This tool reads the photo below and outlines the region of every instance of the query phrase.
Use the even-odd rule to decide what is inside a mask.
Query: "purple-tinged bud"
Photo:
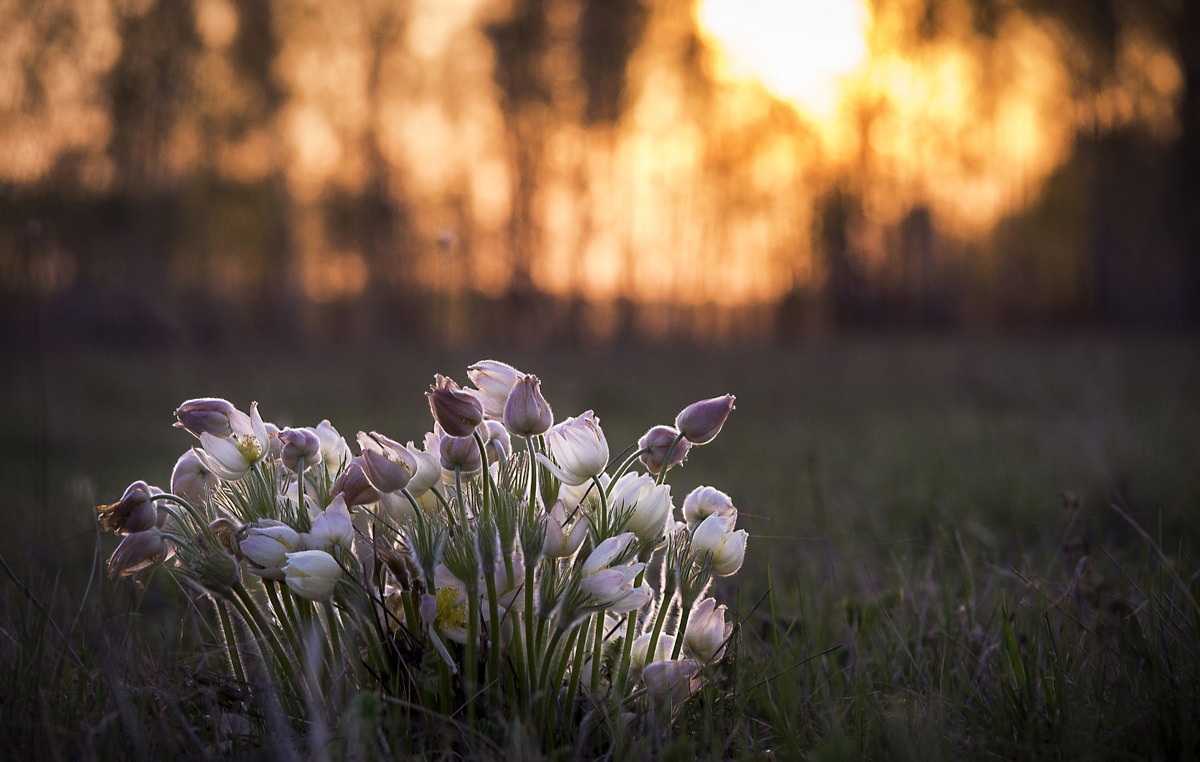
[[[640,456],[640,460],[650,473],[657,475],[663,471],[664,467],[668,470],[684,462],[692,445],[688,439],[681,439],[676,443],[680,432],[674,428],[663,425],[659,425],[652,428],[638,440],[638,448],[646,451]],[[666,460],[670,451],[670,463],[666,465]],[[674,451],[670,450],[674,443]]]
[[[195,448],[187,451],[178,459],[171,476],[171,492],[176,495],[185,499],[195,505],[202,503],[210,492],[218,486],[219,480],[215,473],[207,467]]]
[[[377,502],[380,498],[380,494],[367,477],[363,467],[363,461],[361,457],[352,458],[346,468],[336,479],[330,489],[331,497],[342,493],[348,506],[363,505]]]
[[[206,432],[220,438],[228,438],[233,432],[230,420],[236,409],[229,401],[218,398],[199,398],[184,402],[175,412],[178,421],[175,425],[188,431],[198,438]]]
[[[157,511],[151,499],[153,494],[152,489],[145,481],[136,481],[127,488],[121,499],[112,504],[95,506],[101,529],[119,534],[130,534],[144,531],[154,527],[157,522]]]
[[[162,562],[166,556],[168,547],[161,531],[155,527],[147,530],[132,533],[126,536],[114,551],[107,563],[109,574],[113,576],[130,576],[152,567]]]
[[[460,389],[454,381],[439,374],[435,378],[435,383],[427,394],[432,414],[445,433],[453,437],[470,437],[483,418],[483,410],[480,401],[473,395]]]
[[[466,473],[472,473],[482,469],[482,460],[477,444],[472,436],[458,437],[447,435],[442,437],[439,450],[442,468],[448,471],[453,471],[457,468]]]
[[[388,440],[386,444],[378,444],[374,447],[364,447],[361,458],[364,472],[371,483],[380,493],[393,493],[405,488],[412,479],[418,468],[416,458],[403,446]],[[359,442],[363,443],[364,435],[360,433]]]
[[[553,414],[550,406],[540,391],[540,381],[535,375],[527,375],[517,381],[510,392],[503,411],[503,422],[508,431],[515,436],[527,437],[546,433],[554,423]]]
[[[312,430],[303,428],[299,429],[289,428],[279,432],[279,441],[281,442],[280,457],[283,464],[288,470],[294,473],[298,472],[303,464],[303,469],[307,470],[321,461],[321,442],[317,436]]]
[[[692,444],[701,445],[709,443],[718,435],[734,406],[735,396],[727,394],[723,396],[695,402],[680,412],[675,421],[676,427]]]

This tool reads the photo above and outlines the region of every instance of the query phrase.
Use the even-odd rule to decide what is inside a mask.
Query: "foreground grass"
[[[733,493],[753,539],[737,588],[723,592],[742,618],[735,651],[670,730],[627,740],[621,756],[887,758],[1176,758],[1200,756],[1200,650],[1195,519],[1200,499],[1200,364],[1187,341],[1097,339],[1030,342],[861,342],[776,352],[612,352],[598,362],[584,353],[503,357],[540,374],[559,405],[595,405],[615,448],[641,434],[627,426],[669,418],[687,401],[730,390],[739,407],[716,445],[696,451],[674,490],[681,497],[700,477]],[[142,589],[101,578],[96,561],[112,549],[90,525],[90,505],[111,499],[135,477],[162,481],[187,441],[166,426],[177,401],[209,393],[259,403],[282,423],[310,424],[327,415],[345,434],[369,426],[407,438],[425,430],[414,403],[436,370],[453,373],[483,354],[411,351],[323,357],[301,370],[281,356],[232,352],[219,358],[50,354],[41,365],[42,380],[19,375],[3,409],[2,478],[11,486],[14,527],[0,541],[9,568],[0,617],[0,747],[20,758],[307,756],[305,727],[289,728],[247,711],[243,696],[223,678],[222,655],[190,596],[159,577]],[[419,733],[411,712],[364,694],[328,708],[331,756],[529,756],[538,740],[497,720],[472,730],[447,717],[445,734]],[[561,756],[604,756],[600,743],[556,750]]]

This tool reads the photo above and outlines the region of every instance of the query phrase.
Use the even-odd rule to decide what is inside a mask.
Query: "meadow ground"
[[[467,364],[491,355],[539,375],[558,418],[595,408],[614,453],[691,401],[731,391],[738,405],[720,438],[693,453],[671,484],[677,503],[697,484],[713,484],[732,495],[751,538],[743,571],[718,586],[741,625],[729,662],[686,707],[673,732],[624,748],[626,756],[889,758],[995,757],[1126,758],[1200,756],[1200,359],[1194,336],[1090,335],[1010,338],[854,337],[788,348],[519,350],[344,347],[303,354],[270,350],[111,352],[48,349],[9,368],[0,397],[0,482],[8,488],[0,550],[11,574],[0,585],[0,748],[25,758],[261,754],[261,749],[222,746],[201,666],[183,663],[179,643],[205,640],[179,589],[156,577],[146,588],[101,577],[97,566],[116,544],[95,530],[92,505],[115,500],[135,478],[166,485],[174,461],[193,441],[171,425],[176,404],[194,396],[223,396],[244,407],[254,400],[278,424],[312,425],[327,417],[347,436],[374,428],[404,441],[430,427],[423,393],[437,371],[464,380]],[[344,748],[371,757],[381,742],[346,737]]]

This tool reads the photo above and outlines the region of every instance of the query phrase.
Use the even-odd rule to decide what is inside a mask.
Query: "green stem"
[[[477,676],[478,664],[477,660],[478,630],[480,611],[478,591],[471,588],[468,592],[468,608],[465,676],[465,682],[464,689],[468,720],[468,727],[475,728],[475,695],[477,688]]]
[[[486,448],[478,431],[473,431],[473,436],[479,450],[481,459],[483,495],[483,507],[481,518],[486,521],[489,515],[489,496],[491,481],[487,454]]]
[[[647,659],[652,659],[673,597],[673,590],[670,596],[665,589],[664,590],[653,628],[647,651]]]
[[[500,630],[499,611],[494,574],[486,573],[485,578],[487,593],[489,616],[489,642],[487,672],[486,678],[489,685],[498,683],[500,676]],[[489,696],[498,695],[494,692],[489,692]]]
[[[624,475],[638,458],[649,451],[648,447],[636,451],[624,460],[613,476],[606,490],[606,494],[610,494],[617,481]]]
[[[532,437],[527,435],[525,438],[527,452],[530,468],[530,476],[529,505],[531,508],[537,504],[537,483],[538,463],[534,453]]]
[[[236,638],[236,634],[225,601],[213,596],[214,602],[218,611],[225,640],[228,655],[235,677],[243,688],[248,686]]]
[[[593,666],[591,676],[591,683],[590,687],[592,695],[596,695],[599,691],[599,681],[602,650],[604,635],[605,612],[602,610],[595,614],[596,619],[594,640],[593,643]]]
[[[674,649],[671,657],[673,660],[678,658],[682,648],[686,633],[687,626],[691,611],[691,606],[684,606],[682,610],[680,621],[675,637]]]
[[[682,433],[677,435],[668,449],[666,457],[655,484],[660,484],[664,483],[674,453],[680,441],[684,438]]]

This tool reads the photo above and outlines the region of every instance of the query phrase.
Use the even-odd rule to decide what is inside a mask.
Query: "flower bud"
[[[130,534],[144,531],[153,527],[157,524],[158,513],[151,499],[153,489],[145,481],[136,481],[127,488],[121,499],[112,504],[95,506],[101,529],[119,534]]]
[[[442,469],[453,472],[456,468],[467,474],[482,470],[482,462],[480,453],[474,438],[469,436],[461,437],[447,435],[442,437],[439,449]]]
[[[198,438],[205,432],[220,438],[230,437],[233,433],[230,420],[236,409],[229,401],[218,398],[199,398],[184,402],[175,412],[178,421],[175,425],[188,431]]]
[[[301,538],[296,530],[280,521],[262,518],[256,525],[251,525],[244,530],[244,535],[240,542],[241,551],[244,557],[255,565],[267,570],[274,569],[279,571],[287,559],[287,554],[301,550]],[[278,580],[283,578],[280,570],[280,577],[268,577]]]
[[[202,503],[219,482],[218,478],[204,463],[194,447],[182,454],[177,461],[173,470],[170,484],[172,493],[187,500],[194,505]]]
[[[712,572],[719,576],[729,576],[735,573],[741,568],[744,558],[747,536],[744,530],[733,531],[734,521],[732,517],[713,514],[701,522],[695,527],[692,538],[692,548],[698,559],[703,560],[706,554],[711,554],[712,562]]]
[[[700,401],[687,406],[677,417],[675,423],[676,427],[692,444],[703,445],[713,440],[721,430],[734,406],[735,396],[727,394],[723,396]]]
[[[505,363],[493,360],[485,360],[476,363],[468,368],[467,373],[468,377],[478,390],[473,394],[480,402],[485,416],[490,419],[499,420],[503,419],[506,402],[515,384],[524,374]]]
[[[168,547],[161,531],[154,528],[127,534],[107,561],[109,575],[123,577],[133,575],[150,568],[162,562],[168,552]]]
[[[700,601],[692,612],[686,628],[685,643],[689,653],[703,663],[707,663],[720,660],[724,654],[725,648],[733,631],[733,622],[725,623],[726,606],[718,606],[713,598],[709,597]]]
[[[709,516],[716,514],[728,517],[736,518],[737,512],[730,497],[721,491],[709,486],[700,486],[693,490],[685,499],[683,507],[683,516],[689,529],[693,528]]]
[[[447,434],[454,437],[470,437],[483,418],[483,410],[480,401],[470,394],[460,389],[451,379],[436,375],[434,384],[427,395],[433,416]]]
[[[339,564],[333,556],[322,550],[305,550],[287,554],[285,563],[282,568],[285,581],[291,591],[298,596],[311,600],[326,600],[333,592],[343,573]]]
[[[279,440],[281,444],[280,457],[283,464],[288,470],[294,473],[298,472],[302,462],[304,471],[319,463],[321,455],[321,443],[315,432],[305,428],[297,429],[289,428],[279,432]]]
[[[670,659],[674,647],[675,639],[673,635],[662,633],[655,644],[654,654],[648,654],[649,643],[653,636],[653,633],[646,633],[633,640],[630,656],[630,665],[635,670],[641,670],[649,663]]]
[[[328,507],[314,518],[309,535],[318,549],[342,546],[348,550],[352,548],[354,531],[352,522],[344,495],[339,494]]]
[[[666,524],[671,515],[673,508],[669,485],[657,485],[651,476],[631,472],[624,475],[614,484],[608,501],[613,510],[633,509],[625,529],[635,533],[640,541],[645,542],[657,541],[663,536]]]
[[[321,421],[313,430],[320,442],[321,459],[330,473],[336,473],[354,456],[345,440],[327,418]]]
[[[670,469],[684,462],[692,445],[687,439],[679,437],[679,432],[672,427],[661,425],[651,428],[638,442],[639,450],[645,450],[639,459],[651,474],[660,474],[664,468]],[[669,451],[671,460],[666,464]]]
[[[539,379],[533,375],[527,375],[516,382],[505,404],[503,414],[504,427],[515,436],[525,437],[544,434],[553,424],[553,412],[541,392]]]
[[[330,488],[330,495],[343,495],[347,506],[365,505],[376,502],[380,499],[379,492],[370,482],[363,468],[363,461],[361,457],[355,457],[350,460],[345,470],[339,475]]]
[[[402,445],[379,434],[374,432],[369,436],[360,432],[358,439],[362,452],[362,467],[370,483],[381,493],[392,493],[403,489],[409,484],[417,469],[418,464],[410,452]]]

